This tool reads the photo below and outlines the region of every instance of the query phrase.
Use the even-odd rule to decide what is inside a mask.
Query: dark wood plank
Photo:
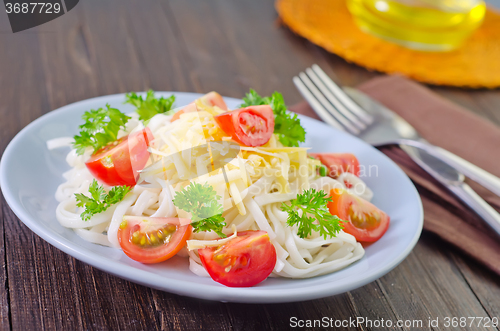
[[[225,1],[215,1],[204,3],[175,0],[163,3],[166,13],[172,22],[176,24],[178,33],[181,37],[192,60],[193,69],[204,91],[216,90],[221,94],[240,98],[249,88],[253,88],[263,95],[268,95],[277,90],[283,93],[288,103],[292,104],[299,101],[301,97],[292,83],[292,77],[300,71],[314,63],[326,66],[327,60],[320,49],[301,38],[298,38],[276,22],[277,17],[272,2],[260,1],[229,2]]]
[[[127,7],[119,1],[107,1],[91,0],[80,3],[78,8],[83,11],[87,33],[86,37],[95,61],[98,80],[98,93],[102,95],[145,90],[150,84],[146,75],[141,66],[142,60],[138,52],[139,46],[133,38],[131,30],[131,23],[134,19]]]
[[[3,77],[9,78],[0,80],[0,88],[3,94],[2,103],[0,114],[5,120],[0,121],[1,143],[1,151],[5,148],[8,142],[19,130],[48,110],[48,105],[45,90],[40,88],[39,82],[43,82],[43,72],[41,68],[38,38],[37,34],[31,33],[24,33],[17,35],[2,33],[0,39],[1,44],[7,45],[0,54],[0,67]],[[8,280],[8,290],[11,318],[10,323],[14,329],[20,329],[21,324],[32,329],[38,329],[42,326],[40,305],[38,299],[38,292],[34,264],[34,254],[32,240],[32,232],[21,224],[6,205],[2,205],[3,232]]]
[[[9,287],[7,275],[7,268],[6,253],[5,242],[4,238],[5,234],[4,230],[5,214],[11,212],[6,205],[3,195],[0,194],[0,290],[0,331],[9,330],[10,328],[10,312],[9,291]]]
[[[33,275],[27,278],[23,277],[24,281],[29,280],[32,287],[28,293],[36,293],[38,297],[38,307],[41,314],[36,319],[40,318],[41,326],[46,329],[78,329],[82,327],[82,322],[81,315],[77,313],[79,309],[79,300],[75,300],[76,296],[73,290],[75,286],[74,281],[75,276],[73,267],[74,259],[57,249],[47,244],[44,240],[33,234],[29,234],[24,238],[29,240],[31,244],[28,251],[31,254],[25,258],[33,264],[21,264],[22,269],[17,271],[20,275],[24,275],[34,271]],[[19,320],[17,324],[12,326],[19,329],[26,326],[26,320]],[[28,298],[24,298],[22,302],[26,302]],[[22,245],[25,241],[21,242],[16,245]],[[34,317],[26,316],[26,319]]]
[[[500,319],[500,300],[497,299],[500,297],[500,288],[498,278],[499,276],[486,269],[471,259],[460,254],[454,254],[449,258],[453,259],[459,268],[467,283],[470,287],[477,297],[480,303],[490,318],[496,317]]]
[[[5,232],[7,247],[7,266],[9,277],[9,297],[10,299],[11,321],[12,328],[16,330],[24,329],[42,329],[43,325],[41,317],[41,309],[39,299],[38,286],[36,276],[37,271],[34,266],[35,262],[33,248],[30,244],[33,239],[31,231],[25,227],[20,225],[18,219],[13,216],[10,210],[4,218],[5,224]]]
[[[73,299],[60,292],[64,290],[72,275],[64,272],[70,258],[66,255],[52,247],[36,236],[19,221],[5,205],[4,215],[7,267],[10,276],[8,280],[12,318],[11,322],[14,329],[39,329],[43,327],[72,328],[79,324],[74,322],[74,309],[69,309],[73,304]],[[2,121],[1,132],[9,135],[9,139],[2,140],[2,144],[7,142],[21,128],[50,109],[43,87],[44,76],[39,49],[39,40],[36,33],[26,33],[9,40],[10,46],[17,46],[18,52],[12,52],[9,59],[2,59],[1,64],[4,73],[11,73],[8,87],[2,85],[2,90],[9,95],[4,98],[10,106],[7,110],[12,121]]]
[[[45,85],[49,99],[51,110],[71,103],[100,95],[98,91],[99,79],[96,50],[90,39],[90,31],[86,23],[83,9],[79,6],[69,15],[65,15],[56,20],[50,22],[43,28],[52,29],[55,33],[39,35],[41,56],[45,78]]]
[[[10,315],[9,288],[7,270],[7,258],[5,238],[5,227],[4,225],[6,217],[10,210],[6,204],[2,194],[0,192],[0,331],[9,330],[11,326]],[[4,129],[2,124],[0,124],[0,155],[2,154],[12,133]],[[8,34],[10,30],[7,18],[7,14],[0,10],[0,34]],[[7,103],[0,105],[0,118],[10,118],[9,108]],[[8,60],[4,56],[0,54],[0,62]],[[0,89],[4,91],[5,84],[0,84]],[[0,40],[6,40],[6,38],[0,36]]]
[[[158,326],[163,330],[228,330],[232,329],[230,318],[228,317],[223,303],[184,297],[167,293],[161,291],[153,290],[154,303],[154,307],[158,320]]]
[[[423,318],[424,327],[430,318],[438,318],[442,322],[447,317],[487,316],[488,314],[478,301],[476,295],[466,282],[459,268],[451,257],[456,253],[434,236],[430,234],[424,233],[419,243],[403,263],[388,275],[381,278],[377,281],[397,313],[399,319],[408,320]]]
[[[343,320],[349,320],[350,317],[354,318],[357,316],[358,308],[354,303],[350,293],[347,293],[322,299],[298,303],[286,303],[282,304],[264,305],[247,317],[247,307],[242,308],[236,306],[231,311],[231,315],[236,320],[240,321],[238,325],[244,330],[246,323],[250,323],[261,316],[265,316],[265,322],[274,330],[283,330],[298,327],[304,323],[305,327],[308,320],[310,320],[314,328],[314,321],[320,321],[316,324],[316,328],[321,323],[320,327],[333,329],[352,330],[363,330],[349,323],[341,327],[335,326],[336,321],[341,324]]]
[[[306,67],[317,62],[341,84],[352,86],[379,74],[354,66],[294,35],[277,24],[272,1],[227,2],[222,0],[209,2],[165,1],[105,1],[89,0],[78,5],[71,13],[23,35],[0,34],[0,42],[10,45],[0,51],[0,70],[13,80],[0,80],[3,98],[0,108],[0,116],[11,121],[0,121],[0,144],[1,150],[19,129],[43,113],[71,102],[98,95],[147,89],[207,92],[214,89],[224,95],[239,97],[252,86],[264,95],[280,89],[290,105],[301,99],[290,79]],[[95,269],[70,257],[41,240],[22,225],[2,201],[0,231],[0,263],[6,258],[7,267],[0,270],[0,285],[6,278],[8,290],[0,292],[0,329],[11,322],[14,329],[223,329],[290,329],[290,318],[319,320],[325,316],[340,320],[360,316],[370,319],[426,319],[430,317],[499,315],[498,296],[500,289],[495,276],[428,235],[423,237],[412,254],[398,267],[380,280],[346,294],[307,302],[270,305],[225,304],[182,297],[136,285]],[[442,95],[462,104],[485,117],[500,121],[496,109],[500,103],[498,91],[463,91],[458,89],[432,88]]]
[[[83,329],[128,330],[157,330],[157,321],[154,310],[152,306],[151,291],[150,289],[121,279],[96,269],[76,260],[75,265],[75,275],[78,288],[76,292],[81,302],[81,306],[78,312],[82,317]]]
[[[164,11],[162,4],[165,2],[153,1],[139,2],[132,0],[127,0],[126,3],[130,17],[134,18],[129,22],[130,26],[131,35],[137,48],[136,50],[141,60],[141,69],[148,78],[149,83],[147,87],[157,91],[178,91],[203,92],[196,78],[196,72],[188,55],[184,42],[176,31],[178,27],[174,23],[170,21],[172,14],[168,11]]]
[[[206,91],[216,90],[223,95],[232,96],[241,96],[243,89],[237,81],[239,72],[232,49],[228,44],[228,29],[224,26],[225,22],[220,20],[222,16],[219,11],[222,7],[214,3],[202,2],[190,2],[170,1],[161,3],[167,20],[177,34],[178,47],[185,49],[189,58],[189,71],[192,81],[198,84],[197,88]]]
[[[140,298],[144,296],[144,288],[98,271],[97,278],[92,275],[95,270],[86,265],[78,265],[86,272],[79,272],[73,259],[35,236],[16,219],[9,210],[9,215],[5,218],[8,226],[5,231],[8,245],[9,286],[13,316],[12,324],[14,329],[78,329],[82,328],[137,329],[153,329],[156,320],[150,309],[152,303],[140,304]],[[54,34],[40,34],[40,45],[36,34],[28,34],[19,41],[17,52],[25,50],[26,55],[31,55],[24,63],[16,52],[12,52],[12,58],[1,62],[2,66],[9,67],[14,75],[24,70],[9,63],[18,61],[29,69],[24,72],[32,77],[22,77],[23,89],[31,98],[20,98],[20,92],[12,94],[12,100],[8,100],[11,106],[17,106],[20,101],[28,99],[30,103],[20,104],[18,113],[19,127],[2,128],[2,133],[14,133],[42,113],[69,102],[96,95],[98,79],[93,64],[93,59],[92,46],[88,39],[87,26],[65,26],[65,20],[60,20],[44,29],[54,28],[64,32],[60,39]],[[42,87],[44,79],[51,98],[49,106],[44,94],[37,98],[38,93],[45,91]],[[92,274],[89,278],[76,278],[81,274]],[[127,300],[128,294],[138,298],[133,301]],[[94,290],[87,296],[83,295],[87,289]],[[37,64],[30,64],[33,59],[37,60]],[[3,91],[7,92],[9,88],[3,86]],[[40,112],[35,111],[45,104]],[[104,301],[100,296],[109,299]],[[110,310],[114,313],[106,314]]]
[[[358,85],[368,80],[382,75],[381,73],[373,71],[369,71],[364,68],[358,66],[354,64],[348,62],[336,55],[329,53],[322,49],[318,47],[319,51],[322,56],[326,57],[328,62],[328,66],[324,68],[325,72],[337,82],[344,86],[356,87]]]

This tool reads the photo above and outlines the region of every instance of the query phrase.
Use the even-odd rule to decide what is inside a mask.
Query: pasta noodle
[[[264,147],[238,147],[234,158],[230,157],[232,145],[213,121],[213,113],[221,110],[214,108],[183,114],[176,122],[170,123],[171,116],[160,114],[152,117],[146,126],[152,131],[154,138],[149,149],[151,157],[146,167],[140,172],[139,184],[132,189],[123,200],[87,221],[83,221],[80,216],[83,209],[76,206],[75,193],[87,193],[93,178],[83,162],[91,156],[89,150],[83,155],[77,155],[74,149],[69,152],[66,160],[71,169],[63,174],[64,181],[54,194],[59,203],[56,212],[56,217],[62,226],[73,229],[83,239],[93,243],[119,248],[117,233],[124,215],[160,217],[187,217],[173,203],[174,194],[191,182],[208,183],[217,191],[224,210],[223,215],[227,224],[223,231],[231,239],[238,231],[255,230],[266,231],[277,252],[277,261],[273,273],[275,277],[303,278],[326,274],[340,269],[362,258],[364,250],[354,237],[340,230],[336,237],[326,239],[315,232],[307,238],[300,238],[297,234],[297,228],[286,225],[288,214],[280,209],[281,204],[295,198],[302,190],[313,188],[327,192],[334,188],[342,188],[369,201],[374,194],[361,179],[349,173],[343,173],[336,179],[318,176],[315,171],[318,161],[307,158],[307,148],[283,148],[274,136]],[[198,276],[208,276],[195,249],[221,243],[214,232],[199,232],[192,234],[185,250],[180,253],[189,258],[189,269]],[[218,138],[221,144],[209,146],[212,152],[225,156],[225,165],[218,169],[211,168],[211,154],[196,146],[205,146]],[[71,146],[72,138],[57,138],[46,143],[49,149]],[[121,132],[121,136],[144,128],[133,113],[125,131]]]

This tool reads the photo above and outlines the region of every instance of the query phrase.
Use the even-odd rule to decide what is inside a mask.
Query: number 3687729
[[[23,14],[32,13],[46,13],[44,14],[59,13],[61,10],[61,5],[58,3],[51,4],[53,3],[5,3],[7,14],[14,13],[25,13]]]

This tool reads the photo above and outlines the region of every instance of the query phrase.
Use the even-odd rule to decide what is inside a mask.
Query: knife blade
[[[430,153],[439,158],[465,175],[497,195],[500,196],[500,178],[462,158],[440,147],[433,145],[422,139],[412,126],[394,112],[357,89],[344,87],[344,92],[365,110],[374,115],[384,118],[385,120],[390,119],[392,129],[394,129],[394,125],[397,121],[398,132],[396,136],[388,130],[384,130],[372,133],[372,137],[360,137],[364,140],[376,146],[380,146],[389,143],[405,144],[425,149]],[[406,136],[409,134],[414,136],[413,138]],[[420,138],[415,139],[415,135]],[[378,143],[373,143],[372,139]],[[404,135],[406,137],[401,139]]]
[[[469,185],[464,182],[465,176],[454,168],[426,151],[419,148],[406,145],[399,146],[420,166],[460,199],[486,221],[491,228],[500,235],[500,214],[475,192]]]

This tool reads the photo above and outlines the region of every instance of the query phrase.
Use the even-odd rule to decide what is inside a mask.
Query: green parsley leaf
[[[216,201],[220,198],[212,186],[207,183],[203,185],[191,182],[190,184],[176,194],[173,200],[175,206],[187,212],[191,213],[192,217],[192,225],[195,232],[206,231],[213,231],[221,237],[226,237],[222,230],[226,225],[224,217],[222,217],[223,207]]]
[[[140,96],[133,92],[126,94],[126,99],[125,103],[133,104],[136,108],[136,111],[139,115],[139,119],[143,121],[147,121],[157,114],[163,113],[168,114],[172,108],[175,101],[175,96],[173,95],[167,98],[159,97],[161,98],[155,98],[153,90],[148,90],[145,100]]]
[[[328,202],[332,201],[323,190],[316,191],[315,189],[309,189],[298,195],[296,199],[291,200],[290,204],[282,203],[281,209],[288,213],[287,225],[291,226],[298,225],[298,236],[302,238],[308,237],[313,231],[318,232],[326,239],[328,237],[335,237],[343,227],[341,223],[343,222],[338,216],[330,214],[327,205]]]
[[[106,193],[103,187],[99,185],[95,178],[89,187],[90,197],[80,193],[76,193],[75,195],[78,207],[85,207],[85,211],[81,213],[81,218],[87,222],[94,215],[103,212],[113,205],[121,201],[126,195],[130,191],[131,187],[125,186],[116,186]]]
[[[250,106],[255,105],[265,105],[270,104],[270,98],[268,97],[261,97],[255,90],[251,89],[250,90],[243,99],[244,103],[240,105],[241,108]]]
[[[221,238],[223,238],[227,237],[222,231],[222,227],[226,226],[225,219],[226,218],[222,217],[222,213],[206,218],[202,219],[196,222],[192,222],[191,224],[195,230],[194,229],[195,232],[206,231],[213,231],[218,234]]]
[[[115,108],[111,108],[108,103],[105,108],[101,108],[94,110],[86,111],[81,118],[86,122],[82,125],[80,125],[80,135],[75,135],[73,146],[77,149],[77,154],[82,155],[87,147],[92,147],[95,152],[108,144],[117,140],[117,136],[120,129],[125,129],[125,126],[130,117],[121,112]]]
[[[275,122],[274,133],[278,135],[280,141],[284,146],[293,147],[298,147],[300,142],[304,142],[306,133],[304,128],[300,125],[300,120],[296,113],[288,112],[282,94],[278,92],[274,92],[271,97],[261,97],[255,90],[251,89],[250,90],[243,99],[244,103],[239,107],[247,107],[253,105],[270,105],[273,110],[275,117]]]

